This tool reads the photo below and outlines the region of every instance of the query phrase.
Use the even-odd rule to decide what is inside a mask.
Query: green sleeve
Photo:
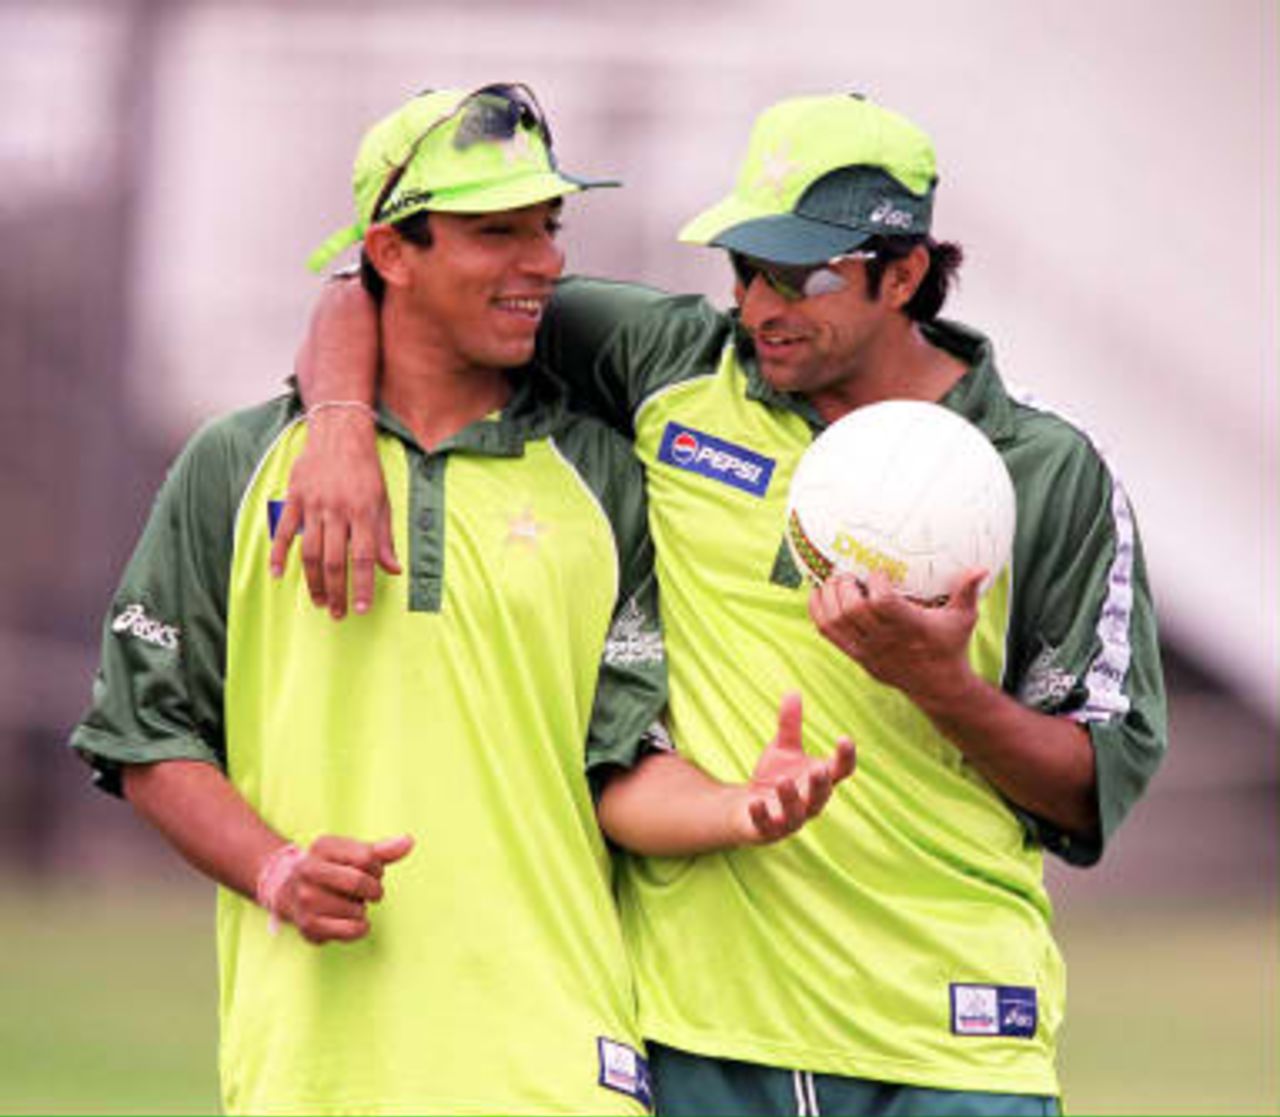
[[[581,419],[557,436],[557,442],[595,494],[612,527],[618,559],[619,590],[610,628],[606,637],[586,748],[587,773],[596,774],[606,766],[632,767],[642,756],[651,730],[661,717],[667,702],[666,658],[658,618],[658,595],[642,470],[626,441],[599,423]]]
[[[278,405],[216,422],[196,435],[176,460],[157,495],[143,533],[126,568],[103,625],[101,657],[89,709],[70,737],[70,745],[92,766],[97,784],[110,793],[121,794],[121,765],[185,758],[222,765],[225,757],[223,707],[227,603],[235,520],[239,499],[256,459],[253,433],[283,412]]]
[[[602,420],[629,438],[634,435],[633,420],[637,408],[652,392],[695,371],[705,371],[705,353],[719,354],[730,327],[727,318],[699,296],[669,296],[655,289],[632,284],[573,277],[559,284],[539,334],[539,355],[568,387],[573,407]]]
[[[1043,455],[1040,470],[1012,472],[1020,478],[1014,568],[1015,596],[1008,689],[1029,707],[1078,721],[1088,730],[1095,753],[1100,840],[1088,843],[1065,834],[1044,820],[1021,815],[1036,839],[1071,864],[1094,865],[1155,772],[1167,748],[1167,715],[1154,608],[1137,528],[1127,497],[1102,459],[1079,435],[1054,451],[1034,442],[1028,450]]]

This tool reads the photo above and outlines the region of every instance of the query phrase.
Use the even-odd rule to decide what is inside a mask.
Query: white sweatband
[[[365,414],[376,423],[377,419],[377,411],[368,404],[361,401],[351,400],[326,400],[315,403],[305,410],[305,418],[309,420],[316,414],[327,409],[354,409]]]

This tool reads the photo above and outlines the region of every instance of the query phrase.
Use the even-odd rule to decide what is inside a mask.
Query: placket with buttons
[[[439,612],[442,604],[445,552],[445,484],[448,452],[424,452],[419,449],[410,449],[415,461],[410,473],[409,556],[409,606],[411,611]]]

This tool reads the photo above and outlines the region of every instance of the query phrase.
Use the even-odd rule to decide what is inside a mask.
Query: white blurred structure
[[[907,6],[844,0],[679,4],[485,3],[158,3],[121,8],[156,22],[159,46],[148,60],[131,59],[107,7],[73,3],[0,9],[0,80],[9,96],[0,142],[8,208],[51,190],[93,189],[100,173],[136,173],[135,268],[121,276],[131,295],[131,389],[138,408],[175,440],[211,413],[273,394],[288,371],[317,283],[302,268],[309,249],[350,218],[349,163],[362,128],[419,87],[527,80],[549,109],[566,166],[623,177],[628,188],[570,201],[566,239],[572,267],[727,298],[728,273],[716,253],[675,244],[681,221],[728,190],[753,115],[772,100],[799,92],[858,89],[918,120],[936,139],[942,176],[935,230],[968,250],[960,291],[947,311],[992,335],[1004,375],[1079,416],[1111,452],[1137,507],[1165,630],[1273,722],[1280,720],[1277,519],[1277,137],[1276,6],[1268,0],[1090,0],[1068,5],[1005,0],[924,0]],[[154,59],[145,116],[125,145],[103,141],[117,71]],[[58,175],[23,176],[35,151]]]

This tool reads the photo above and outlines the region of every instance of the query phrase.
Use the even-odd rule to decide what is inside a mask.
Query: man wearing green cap
[[[577,397],[631,436],[645,470],[670,671],[669,732],[679,753],[726,780],[750,769],[744,741],[787,687],[804,688],[808,728],[856,737],[862,756],[856,794],[837,793],[822,822],[775,848],[726,850],[689,858],[624,858],[618,897],[638,982],[641,1027],[650,1044],[659,1110],[666,1113],[1040,1114],[1058,1111],[1055,1048],[1064,1008],[1064,968],[1050,930],[1051,906],[1042,881],[1045,849],[1079,866],[1096,863],[1166,749],[1165,706],[1152,604],[1133,515],[1119,482],[1085,434],[1039,404],[1005,390],[984,336],[938,317],[961,252],[929,236],[936,175],[932,143],[913,123],[859,96],[787,99],[759,117],[732,195],[688,224],[681,239],[727,250],[737,278],[736,309],[725,315],[700,299],[584,280],[561,283],[539,336],[540,351],[573,385]],[[943,606],[930,609],[897,596],[883,576],[804,587],[784,543],[786,494],[796,463],[817,432],[852,409],[895,398],[935,401],[972,421],[998,449],[1014,480],[1018,505],[1013,560],[980,598],[981,570],[959,578]],[[371,457],[352,452],[367,422],[345,413],[316,428],[291,495],[307,518],[317,502],[353,508],[349,522],[328,521],[324,540],[305,541],[313,597],[343,613],[349,531],[357,602],[367,598],[376,539]],[[301,367],[315,398],[360,398],[368,392],[375,340],[359,293],[332,284]],[[654,760],[647,759],[606,786],[600,812],[608,833],[626,840],[610,809]]]
[[[126,796],[194,865],[224,886],[217,893],[224,1107],[241,1113],[540,1112],[641,1113],[652,1101],[634,1010],[635,991],[610,888],[611,868],[588,781],[635,764],[666,700],[642,479],[626,443],[602,425],[567,413],[558,384],[532,360],[539,321],[564,260],[555,238],[559,199],[588,185],[557,171],[545,118],[524,86],[423,94],[373,127],[359,149],[354,180],[358,223],[325,246],[361,242],[367,288],[379,300],[384,368],[371,445],[393,493],[388,522],[408,575],[385,586],[378,607],[334,633],[309,606],[299,570],[271,579],[266,564],[290,469],[304,445],[305,421],[295,394],[212,423],[189,444],[169,475],[110,612],[93,706],[71,739],[106,789]],[[661,815],[641,790],[619,816],[682,853],[779,838],[802,824],[853,766],[847,742],[833,764],[803,756],[794,699],[748,785],[716,784],[671,755],[657,766]]]

